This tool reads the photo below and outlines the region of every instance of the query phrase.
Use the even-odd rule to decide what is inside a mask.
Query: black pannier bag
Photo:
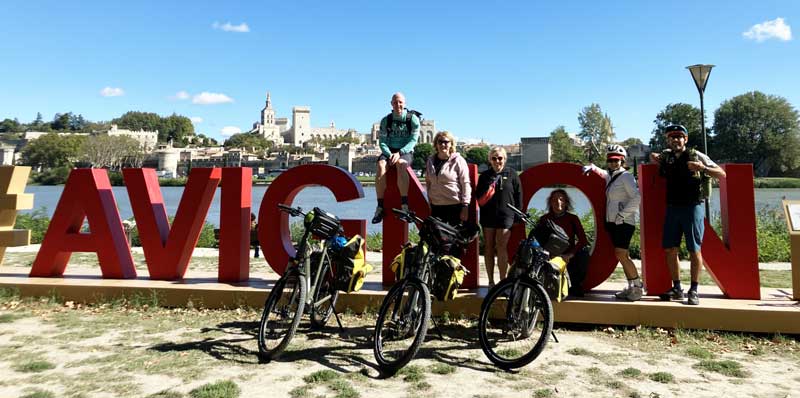
[[[328,239],[334,236],[339,232],[341,225],[339,219],[334,215],[316,207],[312,211],[307,213],[304,222],[305,226],[316,236],[323,239]]]
[[[452,244],[456,242],[460,232],[454,227],[435,217],[427,217],[424,222],[426,227],[425,229],[427,233],[431,234],[434,242],[441,248],[445,250],[449,250]]]
[[[547,219],[539,222],[534,229],[533,234],[536,239],[540,244],[542,248],[548,252],[552,256],[557,256],[562,254],[569,247],[570,241],[564,229],[559,226],[551,220]]]

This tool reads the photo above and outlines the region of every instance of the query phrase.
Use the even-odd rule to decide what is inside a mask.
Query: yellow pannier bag
[[[358,291],[362,288],[366,274],[374,268],[365,261],[365,255],[363,247],[364,240],[360,235],[356,235],[349,240],[335,257],[336,275],[336,283],[337,289],[348,293]]]
[[[453,256],[445,255],[440,258],[433,266],[434,279],[431,293],[441,301],[446,301],[454,299],[457,295],[457,290],[463,283],[464,276],[467,272],[466,268],[462,265],[459,259]]]
[[[566,262],[560,257],[555,257],[549,261],[550,271],[554,273],[557,278],[558,283],[553,290],[555,294],[550,293],[551,297],[559,302],[568,295],[570,284],[568,273],[566,271]]]
[[[418,246],[410,243],[406,243],[399,254],[395,256],[395,257],[390,265],[391,270],[395,275],[395,280],[398,281],[407,276],[407,273],[415,270],[414,257],[416,253],[416,249],[423,246],[423,250],[427,253],[427,249],[426,245]]]

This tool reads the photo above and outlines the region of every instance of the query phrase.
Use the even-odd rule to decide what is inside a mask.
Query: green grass
[[[26,373],[34,373],[41,372],[52,369],[56,367],[53,363],[47,361],[41,360],[31,360],[33,361],[24,362],[13,367],[15,371]]]
[[[289,396],[292,398],[305,398],[310,396],[311,394],[311,389],[314,387],[310,385],[304,385],[296,387],[295,388],[289,391]]]
[[[686,354],[691,357],[699,359],[703,359],[705,360],[714,358],[714,354],[710,351],[702,347],[697,346],[693,346],[686,349]]]
[[[642,373],[640,369],[629,367],[625,369],[624,369],[618,373],[620,375],[627,378],[636,378],[640,377]]]
[[[572,348],[567,350],[567,353],[572,354],[570,355],[582,356],[597,357],[597,354],[590,351],[584,348],[580,347],[575,347],[577,348]]]
[[[749,373],[743,369],[741,364],[735,361],[729,360],[713,361],[715,360],[704,360],[694,365],[693,368],[700,370],[712,371],[726,376],[740,378],[744,378],[749,377]]]
[[[217,382],[206,384],[194,389],[189,392],[189,396],[193,398],[235,398],[240,396],[241,391],[237,384],[229,380],[225,380]]]
[[[400,370],[396,375],[402,376],[404,381],[411,383],[417,383],[423,381],[425,378],[423,368],[417,365],[408,365]]]
[[[182,393],[174,391],[169,390],[165,390],[165,391],[158,392],[154,394],[149,395],[147,398],[183,398],[184,396]]]
[[[333,381],[329,384],[329,388],[336,393],[335,398],[356,398],[360,397],[360,393],[356,390],[353,387],[347,380],[338,379]]]
[[[497,351],[497,354],[502,357],[507,358],[516,358],[522,356],[523,353],[519,350],[511,348],[505,348]]]
[[[657,372],[653,373],[648,376],[650,380],[661,383],[668,384],[666,383],[671,383],[674,381],[674,377],[671,373],[665,372]]]
[[[754,178],[754,188],[800,188],[800,178],[778,177],[761,177],[757,178]]]
[[[15,321],[19,317],[14,314],[0,314],[0,323],[11,323]]]
[[[454,366],[442,363],[435,363],[429,367],[430,372],[436,374],[443,375],[455,373],[458,369]]]
[[[303,377],[303,380],[308,383],[323,383],[331,381],[340,378],[340,374],[339,373],[329,369],[317,371]]]
[[[45,390],[37,389],[32,389],[34,390],[30,390],[20,397],[21,398],[55,398],[56,396],[53,392]]]
[[[538,389],[534,391],[533,396],[533,397],[538,398],[546,398],[553,397],[555,394],[553,390],[551,389],[546,388],[544,389]]]

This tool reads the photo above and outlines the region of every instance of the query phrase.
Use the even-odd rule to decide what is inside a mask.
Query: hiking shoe
[[[384,209],[381,207],[376,207],[376,210],[374,215],[372,219],[372,224],[377,224],[382,222],[383,218]]]
[[[698,294],[696,290],[689,290],[687,294],[687,304],[690,305],[699,305],[699,298]]]
[[[659,297],[662,301],[677,300],[681,300],[684,298],[684,294],[682,289],[678,289],[674,287],[671,288],[671,289],[664,293],[659,295]]]
[[[643,294],[643,290],[641,286],[630,286],[615,294],[615,296],[618,299],[632,301],[636,301],[640,300]]]

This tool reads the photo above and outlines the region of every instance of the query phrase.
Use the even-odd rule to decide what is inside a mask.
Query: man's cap
[[[680,133],[681,134],[688,137],[688,132],[686,128],[682,125],[674,124],[675,125],[670,125],[666,127],[664,133],[668,136]]]

